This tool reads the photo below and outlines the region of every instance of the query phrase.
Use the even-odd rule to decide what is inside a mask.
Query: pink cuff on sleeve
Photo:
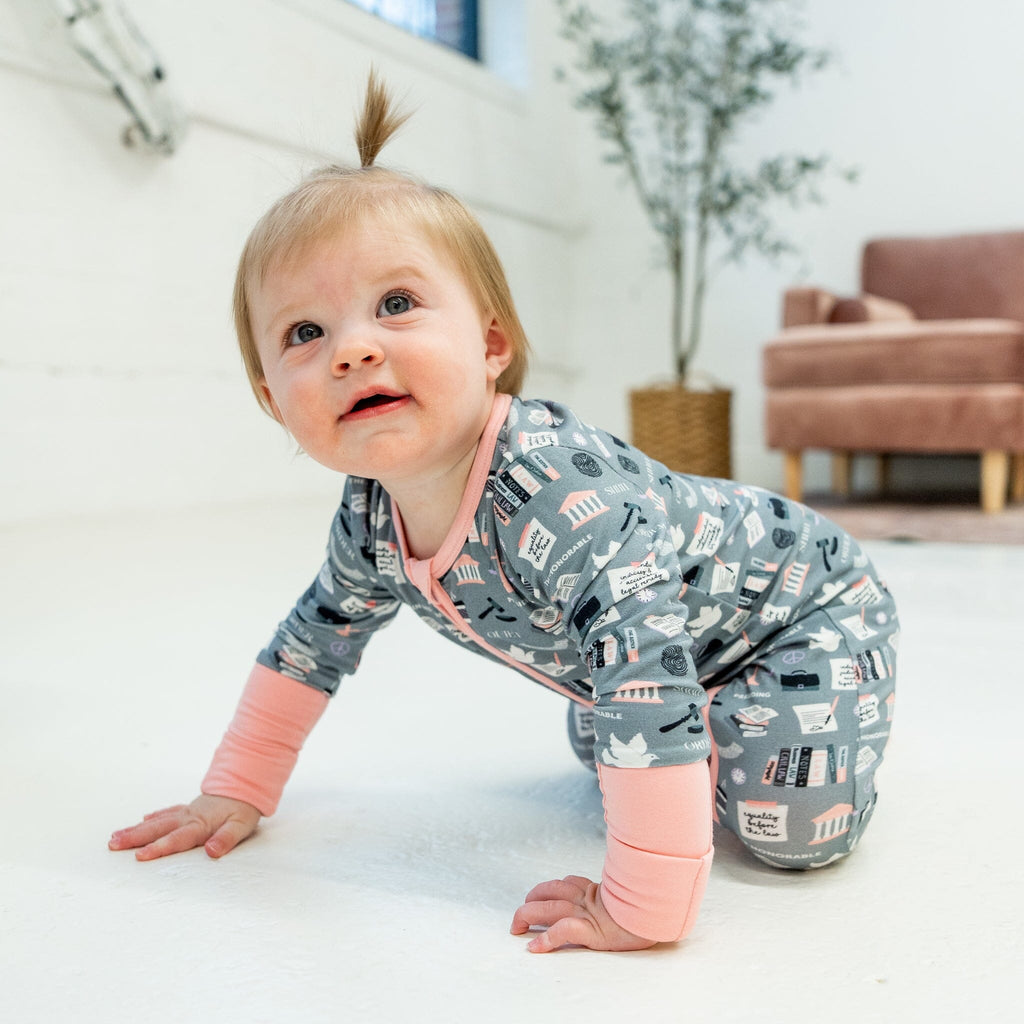
[[[688,765],[637,769],[598,766],[607,823],[607,850],[601,889],[603,904],[617,924],[638,936],[658,941],[675,941],[684,937],[695,923],[708,878],[713,855],[710,779],[706,761]]]
[[[235,715],[216,753],[201,786],[203,794],[231,797],[254,805],[265,817],[273,814],[305,740],[327,706],[329,697],[324,693],[258,664],[253,669],[239,702]]]

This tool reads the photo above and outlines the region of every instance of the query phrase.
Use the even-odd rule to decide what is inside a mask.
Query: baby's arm
[[[254,831],[261,816],[273,814],[305,739],[322,714],[329,699],[327,695],[258,664],[253,669],[233,719],[201,787],[203,794],[188,806],[180,805],[148,815],[136,826],[115,832],[108,844],[111,850],[137,849],[136,859],[149,860],[204,845],[211,858],[223,856]]]
[[[529,943],[530,952],[548,952],[568,943],[604,950],[633,950],[685,937],[695,922],[711,866],[712,848],[710,781],[706,761],[687,765],[636,769],[599,767],[607,823],[608,847],[601,886],[577,875],[539,885],[529,893],[513,919],[512,932],[519,935],[535,925],[548,929]]]
[[[352,493],[353,478],[349,478],[343,500],[331,529],[326,562],[258,658],[235,715],[201,787],[203,795],[190,805],[171,808],[146,817],[139,825],[115,833],[110,842],[111,849],[137,849],[139,859],[149,859],[203,845],[211,856],[222,856],[253,831],[260,818],[273,813],[308,733],[319,719],[343,676],[354,672],[369,638],[393,619],[400,605],[352,535],[365,536],[368,524],[352,514],[353,507],[376,508],[378,501]]]
[[[215,755],[201,786],[203,794],[228,797],[251,804],[265,816],[273,814],[307,737],[327,707],[330,698],[325,692],[289,678],[260,664],[255,664],[233,719]]]

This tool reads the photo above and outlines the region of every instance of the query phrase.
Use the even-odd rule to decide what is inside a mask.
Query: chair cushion
[[[897,385],[886,388],[863,386],[824,388],[782,388],[768,391],[765,409],[766,438],[769,448],[788,450],[821,449],[870,452],[975,452],[985,450],[1024,451],[1024,386],[1004,384],[956,386],[940,385]]]
[[[763,356],[764,379],[768,388],[931,383],[962,384],[1010,382],[1024,384],[1024,323],[1009,320],[977,319],[940,321],[893,321],[790,327],[766,344]]]
[[[871,295],[864,294],[858,297],[837,299],[828,316],[828,322],[832,324],[877,321],[904,321],[917,319],[912,310],[905,304]]]

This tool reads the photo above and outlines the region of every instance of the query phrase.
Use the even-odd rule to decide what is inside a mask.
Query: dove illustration
[[[610,737],[610,749],[605,749],[602,754],[603,761],[610,766],[632,768],[648,767],[653,760],[657,759],[657,755],[647,753],[647,745],[642,733],[637,733],[627,744],[618,739],[613,733]]]
[[[734,741],[728,747],[718,747],[719,757],[723,759],[734,759],[738,757],[744,752],[744,748]]]
[[[591,555],[597,571],[601,571],[614,556],[618,552],[621,547],[619,543],[612,541],[609,545],[608,551],[606,555],[599,556],[594,554]]]
[[[827,603],[846,588],[846,584],[842,582],[827,581],[822,585],[821,592],[821,596],[815,599],[815,603],[819,605],[823,605]]]
[[[697,617],[687,622],[687,626],[690,630],[691,635],[695,638],[701,637],[704,632],[718,622],[722,616],[721,606],[702,606]]]
[[[811,641],[809,645],[810,649],[819,649],[829,653],[837,651],[841,638],[840,634],[831,630],[826,627],[822,627],[818,632],[809,634]]]

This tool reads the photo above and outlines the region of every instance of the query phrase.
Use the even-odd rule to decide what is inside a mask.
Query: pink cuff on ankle
[[[325,693],[258,664],[253,669],[241,697],[234,717],[215,755],[201,786],[203,794],[231,797],[254,805],[264,817],[273,814],[305,740],[327,706],[329,698]]]
[[[684,937],[694,925],[705,890],[713,856],[710,780],[706,761],[695,764],[657,768],[627,769],[598,765],[607,825],[607,849],[601,889],[603,904],[617,924],[638,936],[658,941],[675,941]]]

